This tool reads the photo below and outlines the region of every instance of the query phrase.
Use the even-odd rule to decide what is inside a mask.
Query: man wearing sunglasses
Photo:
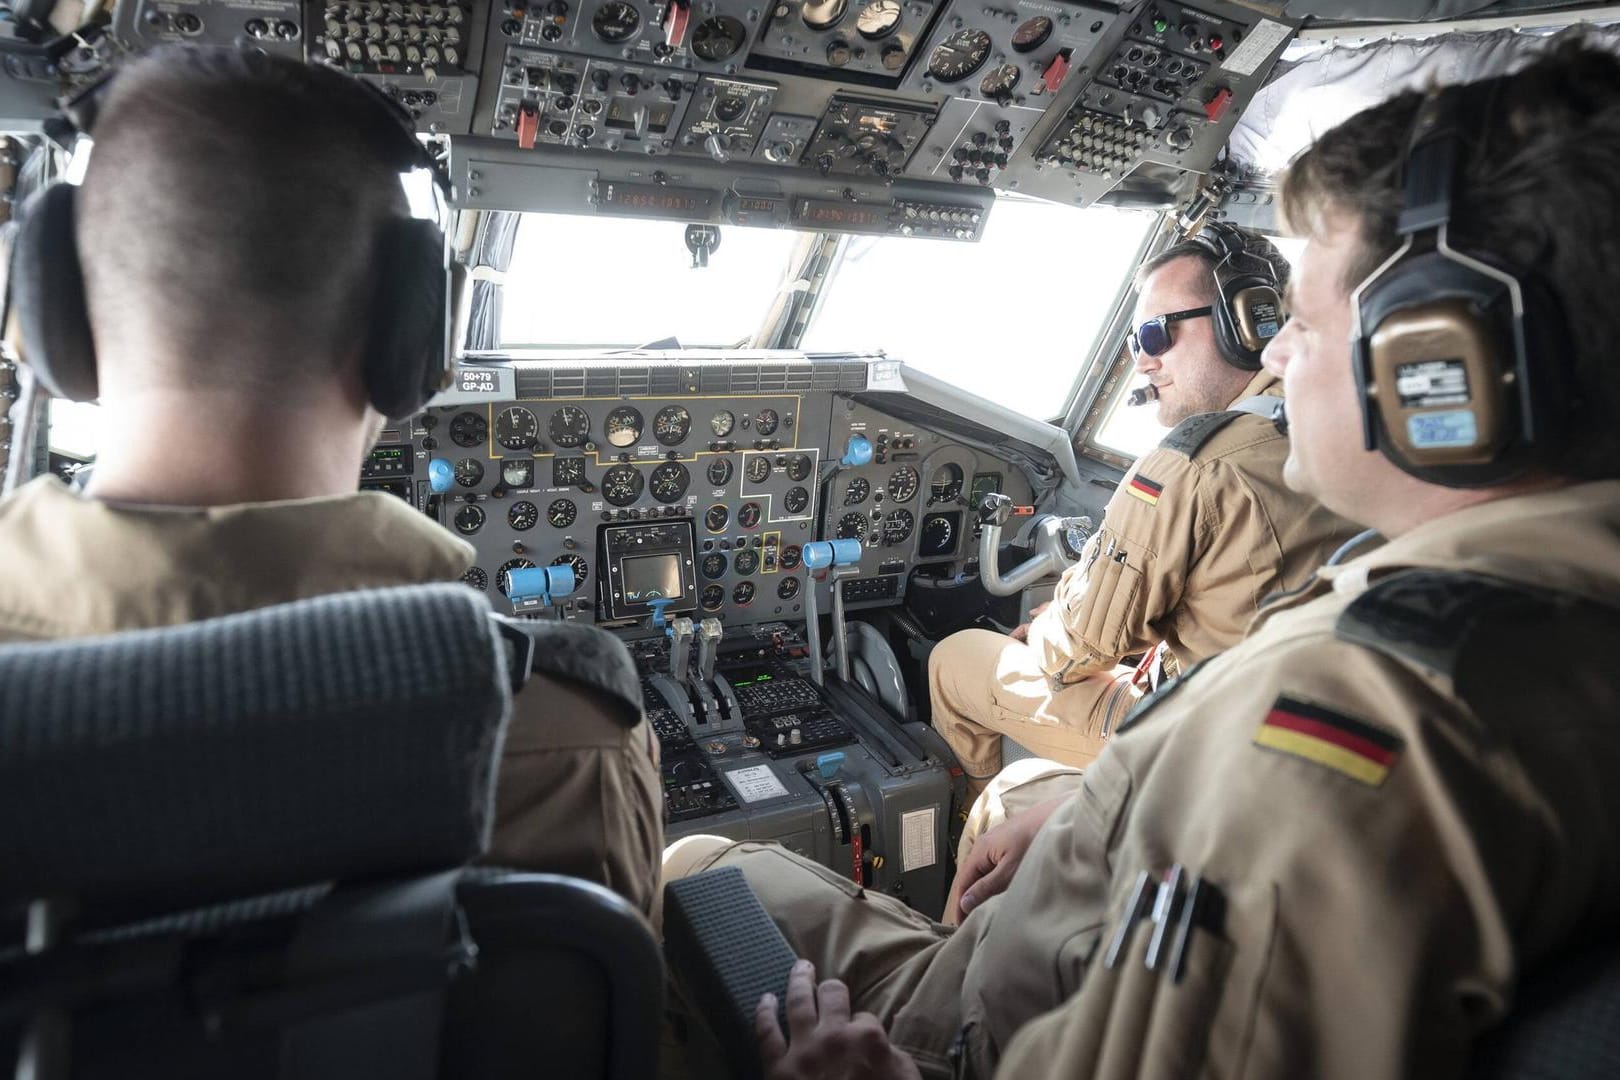
[[[1260,351],[1281,326],[1279,302],[1289,265],[1264,237],[1219,223],[1153,257],[1137,271],[1138,300],[1128,344],[1137,369],[1157,394],[1158,420],[1173,431],[1128,471],[1079,562],[1062,576],[1052,600],[1009,636],[975,628],[950,636],[935,649],[929,664],[934,723],[957,753],[975,797],[1001,769],[1000,737],[1006,734],[1044,759],[1011,770],[973,812],[961,852],[966,856],[975,835],[1009,813],[1072,788],[1078,770],[1091,762],[1139,695],[1141,681],[1120,660],[1163,647],[1163,666],[1170,675],[1236,644],[1265,596],[1298,585],[1356,530],[1353,526],[1282,484],[1288,441],[1275,422],[1282,401],[1279,379],[1260,369]],[[962,888],[993,868],[988,851],[981,860],[963,860]]]

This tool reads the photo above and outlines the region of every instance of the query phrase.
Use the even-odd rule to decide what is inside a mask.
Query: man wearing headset
[[[1218,222],[1155,256],[1140,268],[1131,355],[1157,397],[1157,420],[1173,431],[1126,473],[1080,560],[1061,577],[1053,599],[1009,636],[976,628],[947,637],[932,653],[928,669],[934,725],[951,745],[968,777],[971,798],[1001,769],[1000,736],[1009,735],[1044,759],[1079,768],[1092,761],[1139,695],[1130,670],[1114,671],[1123,657],[1166,646],[1166,672],[1172,674],[1237,643],[1265,596],[1299,586],[1356,529],[1320,505],[1287,490],[1281,476],[1289,441],[1271,420],[1282,404],[1280,381],[1260,368],[1261,350],[1281,326],[1280,293],[1288,278],[1288,263],[1264,237]],[[1019,794],[1029,797],[1037,787],[1023,784]]]
[[[443,239],[431,222],[411,220],[400,178],[423,153],[402,117],[382,97],[335,71],[233,50],[164,49],[131,64],[112,81],[96,121],[94,154],[81,188],[52,188],[28,207],[13,263],[12,288],[24,360],[62,394],[100,401],[101,446],[92,480],[82,495],[44,476],[0,502],[0,641],[47,640],[177,624],[345,590],[456,580],[473,560],[470,546],[392,495],[356,492],[360,468],[385,419],[419,410],[442,363]],[[646,911],[653,906],[662,838],[660,780],[641,706],[610,679],[617,642],[604,636],[573,643],[604,658],[600,679],[537,671],[517,697],[502,749],[492,862],[572,874],[610,885]]]
[[[1462,1075],[1480,1036],[1509,1012],[1522,980],[1559,951],[1611,931],[1620,912],[1620,727],[1614,720],[1620,680],[1611,656],[1620,618],[1620,371],[1612,361],[1620,255],[1620,61],[1568,42],[1516,74],[1427,95],[1408,91],[1328,131],[1286,174],[1282,199],[1289,223],[1309,239],[1290,288],[1290,320],[1265,355],[1288,392],[1290,486],[1383,533],[1385,545],[1318,573],[1302,590],[1264,610],[1243,641],[1140,706],[1085,774],[1080,792],[1024,842],[1025,859],[1003,894],[986,899],[949,935],[887,898],[842,888],[772,847],[682,841],[666,855],[666,872],[738,865],[813,970],[797,969],[787,985],[788,1044],[764,1005],[756,1024],[771,1080],[828,1076],[919,1077],[1217,1076],[1367,1078]]]

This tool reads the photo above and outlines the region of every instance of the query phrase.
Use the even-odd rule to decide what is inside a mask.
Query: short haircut
[[[1498,78],[1489,115],[1482,117],[1459,164],[1449,233],[1452,246],[1538,275],[1560,304],[1572,347],[1571,368],[1579,405],[1570,413],[1563,452],[1550,464],[1555,472],[1574,479],[1620,476],[1620,366],[1613,361],[1614,344],[1620,334],[1620,150],[1620,61],[1571,37],[1516,74]],[[1422,93],[1406,92],[1360,113],[1326,133],[1291,165],[1282,183],[1282,210],[1293,231],[1318,236],[1330,219],[1343,214],[1358,225],[1362,249],[1349,268],[1343,286],[1351,291],[1400,246],[1395,221],[1403,202],[1402,162]]]
[[[1205,245],[1194,240],[1184,240],[1176,243],[1141,264],[1135,274],[1134,282],[1136,290],[1140,292],[1149,276],[1169,263],[1184,258],[1196,259],[1204,269],[1204,299],[1212,303],[1216,298],[1215,270],[1221,261]],[[1245,229],[1236,229],[1243,239],[1245,252],[1269,263],[1276,275],[1279,293],[1286,285],[1290,275],[1290,264],[1269,240],[1259,233]]]
[[[95,146],[78,201],[78,241],[93,329],[100,342],[137,332],[132,340],[158,343],[169,365],[153,373],[193,385],[275,391],[301,377],[330,376],[339,363],[363,349],[376,290],[375,247],[383,219],[408,213],[400,176],[411,148],[384,103],[345,73],[233,49],[167,47],[132,63],[114,77],[93,127]]]

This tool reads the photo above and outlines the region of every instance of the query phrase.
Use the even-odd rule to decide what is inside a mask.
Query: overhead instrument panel
[[[241,41],[273,54],[302,59],[305,47],[305,31],[299,0],[261,0],[174,2],[170,0],[127,0],[114,8],[114,34],[125,47],[135,52],[162,44],[183,43],[229,46]]]
[[[806,153],[806,160],[821,174],[847,174],[884,178],[901,172],[934,120],[937,109],[934,105],[906,103],[834,94]]]
[[[497,4],[490,41],[493,50],[522,46],[552,49],[586,57],[621,60],[685,70],[735,71],[746,41],[749,26],[756,24],[764,8],[759,4],[735,3],[733,12],[717,13],[712,3],[704,13],[690,5],[639,0],[538,0],[531,4],[513,0]]]
[[[433,0],[427,3],[398,0],[309,0],[304,9],[309,29],[308,56],[311,61],[336,67],[377,85],[416,119],[419,130],[442,134],[465,134],[471,130],[487,6],[464,0]]]
[[[670,153],[684,112],[697,85],[696,77],[641,64],[586,59],[568,54],[514,47],[507,51],[499,77],[499,88],[489,132],[495,137],[516,142],[521,150],[548,145],[617,151],[631,149],[644,154]]]
[[[892,89],[899,85],[901,76],[940,9],[939,0],[778,0],[769,6],[770,16],[750,55],[750,64],[761,69]]]

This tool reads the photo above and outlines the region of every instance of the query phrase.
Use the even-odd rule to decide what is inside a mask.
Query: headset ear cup
[[[447,360],[445,353],[446,285],[442,234],[433,222],[415,219],[395,219],[384,224],[378,246],[378,280],[371,316],[365,368],[366,385],[372,404],[388,418],[404,417],[417,412],[440,386]]]
[[[96,361],[82,270],[76,243],[75,187],[57,182],[36,195],[24,207],[11,258],[9,277],[10,299],[22,336],[21,352],[25,363],[50,393],[57,397],[77,401],[94,401],[98,395]]]

